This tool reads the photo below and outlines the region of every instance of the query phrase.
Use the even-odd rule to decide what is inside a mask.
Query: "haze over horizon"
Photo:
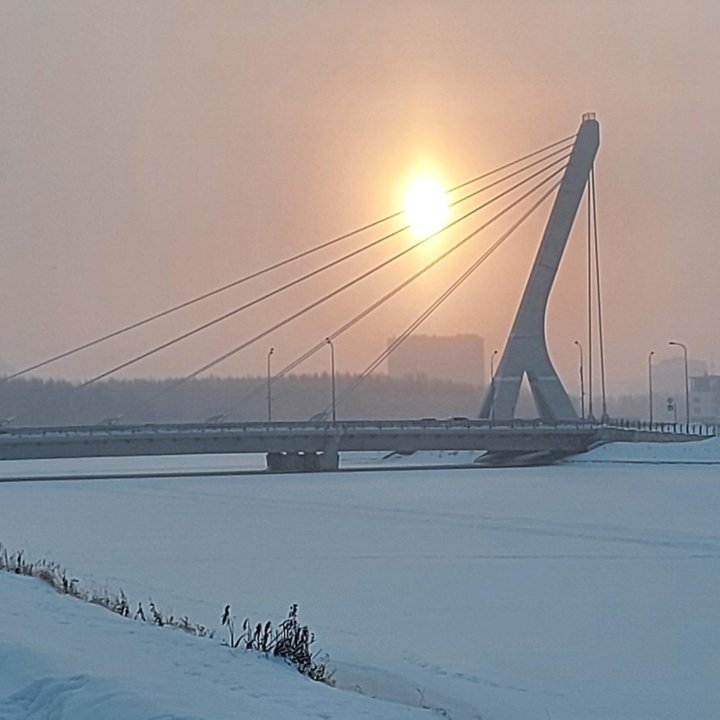
[[[19,369],[399,209],[406,186],[420,173],[431,173],[448,187],[575,132],[584,111],[596,112],[602,128],[597,171],[609,392],[644,383],[649,350],[660,360],[678,355],[668,340],[685,342],[692,357],[712,365],[720,356],[715,314],[720,298],[717,279],[720,165],[715,119],[719,115],[720,7],[715,2],[643,1],[574,2],[370,1],[139,2],[0,2],[0,235],[5,259],[0,270],[0,370]],[[485,337],[486,352],[503,347],[547,214],[547,207],[485,265],[419,330],[426,334],[476,333]],[[324,275],[126,371],[122,377],[183,375],[371,265],[366,261]],[[219,375],[263,374],[269,345],[280,368],[419,266],[413,258],[367,285],[357,288],[214,369]],[[315,266],[309,261],[214,299],[127,337],[52,366],[39,375],[76,379],[90,376]],[[339,371],[359,372],[478,255],[468,250],[408,290],[336,344]],[[585,243],[582,207],[551,300],[547,329],[551,355],[570,393],[577,390],[577,352],[572,340],[585,338]],[[327,371],[328,357],[321,352],[298,371]]]

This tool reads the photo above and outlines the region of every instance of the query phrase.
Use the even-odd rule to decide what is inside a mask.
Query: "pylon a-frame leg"
[[[492,383],[483,401],[480,416],[501,421],[513,420],[522,379],[526,373],[540,417],[547,421],[571,421],[577,419],[577,414],[548,354],[545,331],[546,312],[549,296],[599,145],[599,124],[593,114],[586,114],[583,118],[564,174],[533,266],[506,345]]]

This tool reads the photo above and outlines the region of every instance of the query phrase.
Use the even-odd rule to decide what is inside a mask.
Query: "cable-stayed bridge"
[[[419,450],[485,450],[498,460],[525,458],[550,460],[624,438],[680,439],[676,433],[641,432],[614,425],[607,415],[594,170],[594,163],[599,144],[599,125],[593,113],[584,115],[578,132],[450,188],[455,217],[435,232],[393,250],[391,241],[411,229],[405,224],[368,241],[368,234],[402,217],[402,211],[383,217],[173,306],[29,366],[0,380],[7,382],[92,348],[325,250],[347,248],[338,256],[275,286],[233,308],[93,375],[77,387],[77,392],[186,341],[340,265],[352,268],[352,277],[218,355],[134,407],[124,408],[118,416],[124,426],[100,428],[7,429],[0,436],[0,458],[170,454],[213,452],[266,452],[270,470],[337,469],[339,452],[357,450],[411,452]],[[336,407],[464,283],[550,199],[554,198],[540,245],[501,359],[475,420],[448,421],[337,422]],[[267,386],[260,384],[255,392],[267,392],[268,423],[169,425],[133,424],[132,420],[167,394],[295,322],[359,284],[371,285],[379,272],[398,263],[437,236],[454,230],[463,232],[432,259],[364,307],[272,376],[268,370]],[[468,266],[336,397],[333,380],[332,406],[318,414],[326,419],[332,410],[333,422],[299,423],[271,423],[273,381],[291,372],[328,344],[334,356],[334,342],[463,247],[474,247]],[[579,416],[550,358],[545,333],[548,299],[584,192],[588,194],[588,330],[589,368],[588,419]],[[523,423],[515,418],[519,389],[526,376],[541,422]],[[593,413],[593,342],[598,350],[602,403],[599,423]],[[391,247],[391,254],[366,269],[359,266],[368,251]],[[492,240],[478,248],[472,245],[490,234]],[[221,409],[218,417],[227,418],[233,407]],[[470,200],[480,203],[466,210]]]

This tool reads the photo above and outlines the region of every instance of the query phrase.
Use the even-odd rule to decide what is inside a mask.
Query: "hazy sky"
[[[405,186],[419,172],[431,172],[450,186],[576,131],[583,112],[595,110],[602,126],[597,168],[608,371],[611,392],[645,378],[649,349],[660,359],[675,355],[667,340],[686,341],[693,357],[720,364],[718,266],[720,113],[720,4],[714,1],[554,1],[248,0],[43,2],[0,0],[0,337],[0,362],[5,370],[22,367],[398,209]],[[542,217],[496,254],[422,329],[427,333],[476,332],[486,337],[488,350],[504,344],[542,228]],[[185,374],[371,264],[362,259],[133,368],[127,375]],[[421,264],[412,259],[217,368],[219,374],[263,373],[266,350],[273,344],[279,368]],[[338,370],[360,370],[478,254],[480,243],[336,343]],[[548,329],[551,353],[571,392],[576,388],[576,338],[585,339],[584,221],[580,218],[551,299]],[[289,273],[268,277],[101,349],[57,364],[47,374],[83,378],[251,297],[315,263],[308,261]],[[325,370],[329,359],[324,353],[304,366],[307,371]]]

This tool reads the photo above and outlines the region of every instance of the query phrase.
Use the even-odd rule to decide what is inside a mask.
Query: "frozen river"
[[[337,667],[339,684],[402,702],[446,708],[453,720],[481,717],[507,720],[616,718],[639,720],[720,718],[720,464],[718,440],[695,446],[655,450],[602,449],[578,462],[544,468],[395,471],[293,475],[0,483],[0,543],[34,557],[54,558],[83,580],[114,589],[122,587],[133,601],[152,599],[161,607],[216,627],[226,602],[241,616],[280,618],[294,601]],[[229,458],[194,458],[190,466],[179,458],[75,463],[60,469],[85,473],[151,467],[189,471],[209,466],[225,469]],[[54,472],[58,466],[48,462],[3,467],[4,474]]]

